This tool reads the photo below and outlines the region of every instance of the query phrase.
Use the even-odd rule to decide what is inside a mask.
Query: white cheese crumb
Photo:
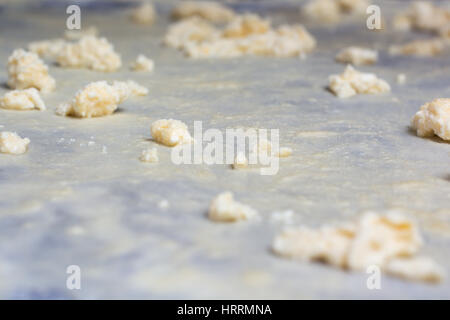
[[[97,81],[89,84],[84,88],[77,92],[73,100],[69,103],[64,103],[58,106],[56,112],[58,115],[62,115],[83,118],[87,118],[103,116],[111,114],[117,109],[118,105],[131,96],[136,95],[144,95],[149,91],[133,81],[122,82],[120,81],[114,81],[112,85],[110,85],[105,81]]]
[[[154,61],[150,59],[144,55],[143,54],[139,54],[135,61],[131,66],[132,70],[137,71],[141,71],[150,72],[154,70]]]
[[[368,65],[376,63],[378,59],[378,55],[377,51],[365,48],[351,46],[347,48],[343,49],[338,53],[336,57],[336,61],[343,63],[355,65]]]
[[[421,57],[428,57],[435,56],[440,54],[444,51],[446,44],[443,39],[437,38],[426,40],[417,40],[401,45],[394,45],[389,48],[389,53],[392,55],[411,55]]]
[[[412,128],[417,131],[417,135],[421,137],[429,137],[436,135],[445,140],[450,141],[450,98],[439,98],[441,99],[436,99],[431,102],[424,104],[412,119]]]
[[[381,215],[371,212],[364,214],[357,220],[341,226],[325,226],[318,229],[312,229],[304,227],[285,230],[275,238],[272,247],[275,253],[284,257],[310,261],[321,261],[337,267],[353,270],[363,270],[372,265],[376,265],[387,273],[409,279],[428,281],[440,281],[443,277],[438,267],[432,261],[415,257],[423,243],[417,227],[413,222],[397,212],[391,211],[385,215]]]
[[[227,222],[235,222],[241,220],[248,220],[253,218],[257,216],[257,212],[255,210],[248,206],[238,202],[233,199],[233,194],[230,192],[223,192],[214,198],[211,203],[209,209],[208,213],[210,219],[214,221]]]
[[[22,89],[35,88],[43,92],[47,92],[52,91],[55,87],[55,81],[48,73],[48,68],[40,58],[34,53],[26,51],[22,49],[18,49],[13,51],[12,55],[8,58],[8,79],[7,83],[10,88],[15,89]]]
[[[14,90],[6,93],[0,100],[0,108],[6,109],[19,110],[30,110],[34,109],[43,110],[47,110],[44,102],[40,96],[38,90],[34,88],[30,88],[23,90]]]
[[[154,23],[156,19],[156,12],[154,7],[152,3],[148,2],[145,2],[140,4],[137,8],[132,11],[131,17],[132,21],[138,24],[146,25],[150,25]]]
[[[85,68],[97,71],[108,72],[115,71],[121,67],[121,57],[114,51],[114,47],[110,44],[106,38],[98,38],[94,36],[83,36],[77,43],[66,43],[59,52],[57,56],[57,61],[60,66],[74,68]]]
[[[193,45],[196,43],[202,42],[206,40],[211,40],[218,37],[218,30],[208,22],[200,18],[196,17],[191,17],[193,18],[184,19],[176,23],[170,25],[164,39],[165,44],[169,46],[174,48],[181,49],[189,45]]]
[[[143,162],[155,163],[159,161],[158,153],[156,148],[148,148],[150,149],[143,150],[140,157],[140,160]]]
[[[389,92],[390,90],[390,85],[385,81],[378,78],[375,74],[369,73],[363,73],[356,70],[349,64],[342,75],[331,75],[329,78],[329,88],[334,94],[340,98],[347,98],[359,94],[375,94]]]
[[[185,123],[178,120],[170,119],[161,119],[156,121],[151,124],[151,134],[154,140],[159,143],[168,146],[172,147],[178,145],[178,144],[191,143],[193,139],[192,138]]]
[[[26,153],[30,140],[27,138],[21,138],[17,133],[4,131],[0,133],[0,153],[17,154],[15,155]]]
[[[172,18],[177,19],[183,19],[195,16],[216,23],[229,22],[234,16],[234,12],[230,9],[218,3],[213,2],[209,1],[183,1],[176,6],[172,11]]]
[[[398,74],[396,78],[397,83],[400,84],[405,84],[406,82],[406,75],[402,73],[403,74]]]

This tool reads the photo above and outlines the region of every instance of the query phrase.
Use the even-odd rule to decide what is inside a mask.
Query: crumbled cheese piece
[[[342,20],[347,16],[356,15],[360,15],[365,14],[366,9],[369,5],[369,2],[366,0],[313,0],[308,2],[306,6],[302,10],[307,17],[311,19],[318,20],[325,23],[336,23]]]
[[[390,88],[389,84],[385,81],[378,78],[375,74],[369,73],[363,73],[356,70],[349,64],[342,75],[331,75],[329,78],[329,88],[334,94],[340,98],[345,98],[353,96],[357,94],[375,94],[389,92]]]
[[[336,61],[343,63],[357,65],[368,65],[376,63],[378,59],[378,55],[377,51],[365,48],[357,47],[352,46],[341,50],[336,57]]]
[[[67,42],[63,39],[54,39],[50,40],[46,40],[31,42],[28,46],[28,50],[32,52],[37,54],[39,56],[45,58],[51,58],[56,59],[56,58],[66,43]]]
[[[154,61],[148,58],[144,55],[143,54],[139,54],[135,62],[131,65],[132,70],[137,71],[141,71],[150,72],[154,70]]]
[[[422,57],[435,56],[440,54],[444,51],[446,44],[443,40],[439,38],[424,40],[417,40],[401,45],[394,45],[389,48],[389,53],[393,55],[413,55]]]
[[[441,99],[436,99],[431,102],[424,104],[412,119],[412,128],[417,131],[417,135],[421,137],[428,137],[436,135],[445,140],[450,141],[450,98],[439,98]]]
[[[208,214],[210,219],[215,221],[224,222],[235,222],[241,220],[248,220],[256,217],[257,213],[255,210],[248,206],[238,202],[233,199],[233,194],[230,192],[223,192],[214,198],[211,203],[209,209]]]
[[[59,65],[63,67],[80,68],[85,68],[97,71],[110,72],[115,71],[121,67],[121,57],[114,51],[114,47],[110,44],[106,38],[98,38],[94,36],[83,36],[77,43],[66,43],[59,52],[57,56],[57,61]]]
[[[361,216],[358,220],[336,227],[326,226],[316,229],[312,229],[304,227],[286,230],[275,238],[272,247],[275,253],[284,257],[308,261],[321,261],[337,267],[353,270],[363,270],[372,265],[376,265],[386,272],[409,279],[414,279],[426,281],[438,281],[443,278],[439,268],[433,262],[415,256],[422,244],[421,236],[415,224],[397,212],[392,211],[384,215],[379,215],[369,212]]]
[[[240,152],[236,155],[236,156],[232,165],[232,168],[235,169],[240,169],[248,167],[248,161],[244,153]]]
[[[156,148],[148,148],[150,149],[143,150],[141,156],[140,155],[140,160],[143,162],[155,163],[159,161],[158,153]]]
[[[257,55],[283,57],[301,56],[313,50],[316,45],[316,41],[302,25],[283,25],[275,29],[271,28],[269,21],[252,14],[247,14],[235,18],[221,31],[201,19],[193,18],[179,22],[171,26],[168,31],[165,38],[165,43],[170,46],[182,50],[189,56],[195,58],[224,58],[237,57],[245,55]]]
[[[450,9],[441,8],[436,6],[431,2],[421,1],[416,1],[404,12],[397,15],[394,19],[394,28],[401,30],[408,30],[413,29],[438,33],[450,26]]]
[[[406,81],[406,75],[402,73],[403,74],[398,74],[396,78],[398,84],[404,84]]]
[[[195,16],[216,23],[229,22],[234,16],[234,12],[230,9],[218,3],[213,2],[209,1],[183,1],[176,6],[172,11],[172,17],[175,19],[183,19]]]
[[[111,86],[105,81],[97,81],[89,84],[84,88],[77,92],[74,99],[69,103],[64,103],[59,106],[56,111],[57,115],[62,115],[83,118],[87,118],[103,116],[111,114],[117,109],[118,105],[131,96],[136,95],[140,95],[147,89],[132,81],[123,82],[115,80]]]
[[[154,7],[152,3],[148,2],[144,2],[132,12],[131,19],[136,23],[145,25],[149,25],[153,24],[156,19],[156,12]]]
[[[46,107],[42,99],[39,94],[38,90],[34,88],[30,88],[23,90],[14,90],[7,93],[0,99],[0,108],[6,109],[19,110],[31,110],[33,109],[46,110]]]
[[[445,277],[445,273],[444,269],[431,259],[427,257],[416,257],[412,258],[399,258],[393,259],[387,263],[386,268],[386,272],[390,274],[407,280],[422,281],[434,283],[442,282]]]
[[[85,36],[92,36],[97,37],[99,33],[97,28],[95,26],[92,26],[78,30],[77,29],[73,30],[66,30],[64,34],[64,37],[69,40],[78,40]]]
[[[291,156],[293,152],[293,149],[288,147],[281,147],[277,155],[277,156],[282,158]]]
[[[21,138],[20,136],[13,132],[5,132],[5,131],[0,133],[0,153],[18,154],[22,154],[26,152],[27,150],[28,145],[31,141],[27,138]]]
[[[47,92],[52,91],[55,87],[55,81],[48,73],[48,68],[40,58],[34,53],[26,51],[22,49],[16,49],[8,59],[8,79],[7,83],[10,88],[15,89],[25,89],[33,87],[43,92]]]
[[[151,132],[152,136],[155,141],[164,145],[172,147],[178,145],[178,144],[191,143],[193,139],[192,138],[185,123],[178,120],[170,119],[161,119],[152,123],[151,128]]]

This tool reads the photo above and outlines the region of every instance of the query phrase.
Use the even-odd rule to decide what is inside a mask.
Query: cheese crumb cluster
[[[249,220],[257,216],[257,212],[250,207],[234,200],[232,192],[223,192],[214,198],[211,203],[209,208],[208,215],[210,220],[221,222],[234,222],[242,220]]]
[[[437,34],[442,34],[450,28],[450,9],[447,9],[435,6],[432,2],[424,1],[416,1],[404,12],[397,15],[394,19],[394,27],[398,30],[409,30],[413,29],[421,31],[433,32]]]
[[[370,3],[366,0],[312,0],[306,4],[302,11],[306,17],[326,23],[335,23],[339,22],[348,16],[361,15],[365,14],[365,12]]]
[[[436,99],[431,102],[424,104],[412,119],[412,128],[416,131],[418,136],[423,137],[430,137],[436,135],[445,140],[450,141],[450,98],[439,98],[441,99]]]
[[[172,147],[178,145],[178,144],[191,143],[193,139],[189,133],[187,125],[181,121],[172,119],[161,119],[156,121],[151,124],[151,134],[154,140],[159,143],[167,146]]]
[[[110,44],[106,38],[100,38],[93,36],[82,36],[78,42],[74,43],[66,42],[59,51],[56,58],[58,64],[63,67],[78,68],[85,68],[97,71],[108,72],[115,71],[121,67],[121,57],[114,51],[114,47]]]
[[[87,118],[104,116],[112,114],[117,109],[118,105],[131,96],[147,94],[148,90],[133,81],[122,82],[120,81],[116,81],[111,85],[104,81],[97,81],[89,84],[77,93],[71,102],[62,104],[57,108],[56,113],[59,115],[70,116],[82,118]]]
[[[389,53],[393,55],[412,55],[422,57],[428,57],[435,56],[441,54],[444,50],[446,46],[446,41],[438,37],[433,39],[421,40],[416,40],[405,44],[399,45],[392,45],[389,49]]]
[[[139,54],[135,61],[131,66],[132,70],[135,71],[139,71],[150,72],[154,70],[154,61],[150,59],[144,55],[143,54]]]
[[[172,11],[172,18],[177,19],[183,19],[191,17],[199,17],[214,23],[221,23],[230,21],[235,15],[232,10],[218,3],[210,1],[183,1],[178,4]]]
[[[349,64],[342,75],[331,75],[329,78],[329,88],[334,94],[340,98],[347,98],[359,94],[376,94],[388,92],[390,91],[390,85],[385,81],[378,78],[375,74],[369,73],[363,73],[356,70]]]
[[[195,17],[181,21],[170,26],[165,38],[165,43],[169,46],[180,49],[188,56],[194,58],[228,58],[237,57],[245,55],[255,55],[283,57],[301,56],[313,50],[316,46],[316,42],[313,36],[301,25],[282,25],[275,29],[271,27],[270,21],[263,19],[257,15],[253,14],[246,14],[241,16],[237,16],[225,26],[223,30],[218,29],[204,20]]]
[[[40,58],[34,53],[26,51],[22,49],[16,49],[9,58],[7,67],[8,73],[8,79],[7,83],[10,88],[15,89],[22,89],[35,88],[43,92],[51,92],[55,87],[55,80],[48,74],[48,68]]]
[[[143,150],[141,156],[140,155],[140,160],[143,162],[153,163],[157,163],[159,160],[158,153],[156,148],[148,148],[150,149]]]
[[[378,55],[377,51],[365,48],[352,46],[347,48],[342,49],[336,56],[336,61],[342,63],[356,65],[368,65],[375,64],[378,59]]]
[[[6,93],[0,100],[0,108],[6,109],[17,110],[30,110],[35,109],[42,110],[46,110],[45,104],[40,95],[38,90],[34,88],[30,88],[23,90],[14,90]]]
[[[321,261],[339,268],[354,270],[364,270],[370,266],[375,265],[385,272],[411,280],[422,280],[436,282],[443,280],[444,274],[441,268],[430,260],[421,260],[416,256],[423,243],[417,227],[413,222],[398,212],[391,211],[384,215],[368,212],[362,215],[359,219],[340,226],[325,226],[318,229],[312,229],[304,227],[284,231],[274,239],[273,246],[274,252],[283,257],[308,261]]]
[[[155,22],[156,18],[156,12],[154,7],[152,3],[148,2],[145,2],[139,5],[132,13],[131,16],[132,21],[138,24],[149,25],[153,24]]]
[[[30,141],[28,138],[21,138],[17,133],[4,131],[0,133],[0,153],[5,153],[19,155],[17,154],[22,154],[26,152]]]

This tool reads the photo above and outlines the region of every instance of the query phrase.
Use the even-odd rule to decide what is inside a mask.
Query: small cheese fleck
[[[191,143],[193,139],[192,138],[189,132],[186,124],[178,120],[170,119],[161,119],[156,121],[151,124],[151,134],[154,140],[159,143],[168,146],[172,147],[178,145],[178,144]]]
[[[352,46],[341,50],[336,57],[336,61],[343,63],[357,65],[368,65],[376,63],[377,59],[378,59],[378,55],[377,51],[365,48],[357,47]]]
[[[199,17],[214,23],[221,23],[230,21],[234,16],[234,12],[230,9],[218,3],[210,1],[183,1],[176,6],[172,11],[172,18],[177,19],[183,19],[195,16],[195,17]]]
[[[0,100],[0,108],[6,109],[17,110],[30,110],[34,109],[43,110],[47,110],[44,102],[40,96],[38,90],[34,88],[30,88],[23,90],[14,90],[6,93]]]
[[[7,83],[10,88],[15,89],[22,89],[35,88],[43,92],[47,92],[52,91],[55,87],[55,81],[48,73],[48,68],[38,56],[37,54],[20,49],[16,49],[9,58],[7,67],[8,71],[8,79]]]
[[[233,169],[240,169],[248,167],[248,161],[244,153],[240,152],[235,156],[234,163],[231,165]]]
[[[389,53],[392,55],[411,55],[421,57],[430,57],[435,56],[441,54],[444,50],[446,45],[444,41],[438,37],[434,39],[424,40],[417,40],[401,45],[394,45],[389,48]]]
[[[143,54],[139,54],[135,61],[131,66],[132,70],[137,71],[141,71],[150,72],[154,70],[154,61],[150,59],[144,55]]]
[[[347,98],[359,94],[376,94],[388,92],[390,91],[390,85],[385,81],[378,78],[375,74],[369,73],[363,73],[356,70],[349,64],[342,75],[331,75],[329,78],[329,88],[334,94],[340,98]]]
[[[103,116],[112,114],[117,109],[118,105],[131,96],[146,94],[148,90],[133,81],[121,82],[123,81],[114,81],[112,85],[109,84],[105,81],[97,81],[89,84],[81,90],[77,92],[73,100],[69,103],[64,103],[59,106],[56,111],[57,115],[62,115],[83,118],[87,118]]]
[[[0,133],[0,153],[5,153],[19,155],[17,154],[22,154],[26,152],[30,141],[28,138],[21,138],[17,133],[4,131]]]
[[[450,98],[440,98],[432,101],[421,106],[420,110],[415,115],[412,120],[412,128],[417,131],[417,135],[421,137],[429,137],[436,135],[445,140],[450,141]]]
[[[150,25],[154,23],[156,19],[156,12],[154,7],[152,3],[149,2],[145,2],[141,4],[132,12],[131,17],[132,21],[138,24],[146,25]]]
[[[155,163],[159,161],[158,153],[156,148],[148,148],[150,149],[143,150],[141,154],[140,159],[142,162]]]
[[[288,147],[281,147],[277,155],[278,157],[282,158],[291,156],[293,152],[293,149]]]
[[[67,42],[58,53],[57,58],[57,62],[61,67],[78,68],[85,68],[97,71],[108,72],[115,71],[121,67],[121,57],[114,51],[114,47],[110,44],[106,38],[98,38],[94,36],[82,36],[78,42],[74,43]]]
[[[191,17],[193,18],[184,19],[174,24],[170,25],[164,39],[164,43],[169,46],[178,49],[182,49],[187,46],[191,45],[216,38],[218,35],[218,30],[208,22],[200,18],[196,17]]]
[[[208,214],[210,219],[214,221],[223,222],[234,222],[242,220],[249,220],[257,216],[257,212],[255,210],[248,206],[238,202],[233,199],[233,194],[230,192],[223,192],[214,198],[211,203],[209,209]]]

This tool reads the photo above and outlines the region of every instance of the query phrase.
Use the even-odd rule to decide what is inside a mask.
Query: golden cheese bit
[[[209,208],[208,215],[211,220],[221,222],[234,222],[242,220],[249,220],[256,217],[257,213],[255,210],[248,206],[238,202],[233,199],[233,194],[230,192],[223,192],[214,198],[211,203]]]
[[[412,128],[416,131],[418,136],[423,137],[429,137],[436,135],[445,140],[450,140],[450,98],[439,98],[441,99],[436,99],[431,102],[424,104],[412,119]]]
[[[17,133],[4,131],[0,133],[0,153],[5,153],[17,155],[22,154],[26,152],[30,141],[28,138],[21,138]]]
[[[248,161],[244,153],[240,152],[235,156],[234,163],[231,165],[233,169],[242,169],[248,167]]]
[[[160,162],[159,161],[158,153],[156,148],[148,148],[150,149],[143,150],[141,155],[139,159],[143,162],[154,163]]]
[[[266,20],[255,14],[244,14],[233,19],[225,28],[222,33],[222,36],[226,38],[238,38],[247,37],[251,35],[259,34],[263,34],[269,31],[271,27],[270,21]]]
[[[138,56],[131,66],[131,69],[134,71],[139,71],[150,72],[154,70],[154,61],[150,59],[144,55],[143,54],[139,54]]]
[[[148,2],[145,2],[140,4],[137,8],[132,11],[131,17],[132,21],[138,24],[146,25],[150,25],[154,23],[156,19],[156,12],[154,7],[152,3]]]
[[[161,119],[152,123],[151,128],[151,132],[153,139],[157,142],[167,146],[172,147],[178,145],[178,144],[191,143],[193,139],[190,134],[186,125],[182,122],[178,120],[170,119]]]
[[[293,152],[293,149],[288,147],[281,147],[277,155],[278,157],[282,158],[291,156]]]
[[[402,278],[406,280],[421,281],[427,282],[436,283],[442,282],[445,278],[445,273],[444,269],[431,259],[427,257],[415,257],[411,258],[399,258],[393,259],[387,263],[386,268],[386,272],[394,276]]]
[[[217,29],[212,25],[206,21],[197,17],[191,17],[193,18],[184,19],[180,21],[169,26],[168,30],[164,38],[164,43],[169,46],[175,48],[180,49],[193,44],[198,43],[218,37],[219,33]]]
[[[378,78],[375,74],[369,73],[363,73],[356,70],[349,64],[342,75],[331,75],[329,78],[329,88],[334,94],[340,98],[347,98],[359,94],[376,94],[388,92],[390,91],[390,85],[385,81]]]
[[[18,49],[13,51],[12,55],[9,57],[7,66],[8,74],[8,79],[7,83],[10,88],[15,89],[22,89],[35,88],[43,92],[47,92],[52,91],[55,87],[55,80],[48,73],[48,68],[40,58],[34,53],[26,51],[22,49]]]
[[[121,67],[121,57],[114,51],[114,47],[110,44],[106,38],[98,38],[94,36],[82,36],[78,42],[74,43],[66,43],[59,52],[57,56],[57,61],[60,66],[72,68],[85,68],[97,71],[108,72],[115,71]]]
[[[30,110],[34,109],[43,110],[47,110],[44,102],[40,96],[38,90],[34,88],[30,88],[23,90],[14,90],[6,93],[0,100],[0,108],[6,109],[17,110]]]
[[[211,22],[217,23],[221,23],[230,21],[234,16],[234,12],[230,9],[218,3],[210,1],[182,1],[173,9],[171,14],[173,19],[185,19],[193,16],[202,18]]]
[[[389,48],[389,53],[392,55],[410,55],[422,57],[428,57],[435,56],[441,54],[444,50],[446,45],[444,40],[439,38],[427,40],[417,40],[401,45],[394,45]]]
[[[376,63],[378,59],[378,55],[377,51],[365,48],[352,46],[341,50],[336,57],[337,62],[355,65],[370,65]]]

